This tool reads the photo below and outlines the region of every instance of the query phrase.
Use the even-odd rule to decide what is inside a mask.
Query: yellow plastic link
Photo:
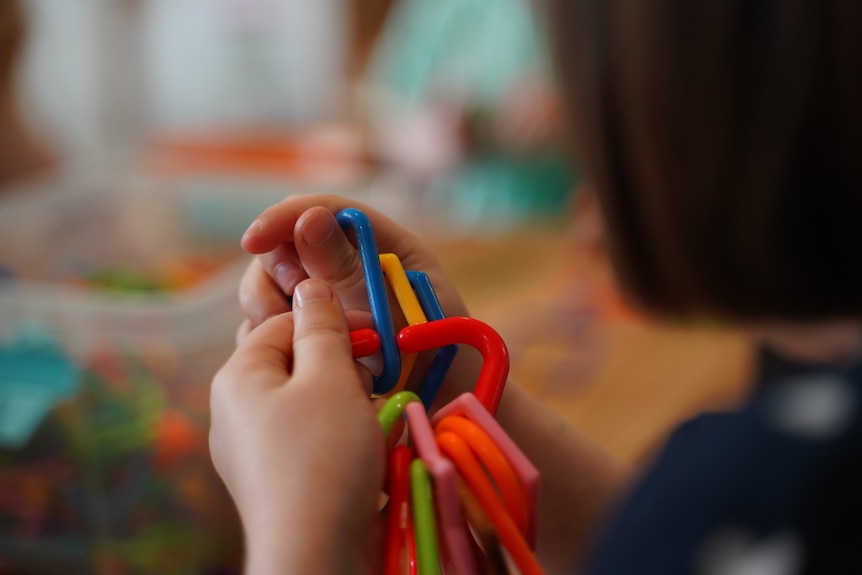
[[[380,264],[385,277],[394,294],[408,325],[415,325],[427,322],[427,318],[411,285],[401,262],[397,255],[390,253],[379,254]],[[404,389],[417,359],[417,354],[413,353],[407,354],[402,352],[402,370],[398,381],[394,388],[383,397],[390,397],[394,394]]]

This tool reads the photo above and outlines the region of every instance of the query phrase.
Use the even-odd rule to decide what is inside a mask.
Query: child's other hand
[[[369,311],[368,296],[358,253],[336,221],[334,215],[346,208],[354,207],[365,213],[372,222],[379,252],[397,254],[406,270],[421,270],[428,274],[447,315],[466,315],[466,308],[428,247],[410,232],[371,208],[349,199],[328,195],[303,195],[289,198],[265,210],[248,229],[242,239],[242,247],[250,253],[259,255],[247,270],[240,287],[240,302],[252,329],[271,316],[291,309],[287,296],[292,296],[296,284],[309,277],[322,278],[331,284],[346,310]]]
[[[246,271],[240,287],[240,302],[247,320],[240,329],[239,340],[269,317],[290,310],[289,298],[298,282],[310,277],[324,279],[332,285],[348,315],[350,329],[370,326],[368,295],[358,252],[336,221],[334,215],[345,208],[354,207],[365,213],[372,222],[379,253],[396,253],[406,270],[423,271],[428,275],[446,316],[468,316],[465,305],[430,249],[416,236],[375,210],[352,200],[330,195],[305,195],[289,198],[265,210],[242,237],[242,246],[250,253],[258,255]],[[448,379],[465,383],[444,386],[441,399],[445,401],[472,386],[478,373],[479,364],[471,354],[460,352]]]
[[[360,572],[359,563],[371,567],[378,499],[384,476],[384,440],[370,399],[371,373],[352,359],[346,319],[331,286],[318,278],[301,282],[293,293],[294,311],[269,318],[248,335],[214,379],[211,396],[212,423],[210,441],[213,461],[238,507],[247,534],[248,573],[277,572]]]

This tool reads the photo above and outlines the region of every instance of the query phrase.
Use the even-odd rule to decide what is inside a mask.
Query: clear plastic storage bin
[[[236,295],[239,278],[248,261],[237,241],[255,211],[290,192],[276,187],[250,196],[201,180],[174,186],[105,186],[82,190],[43,191],[0,202],[0,573],[172,574],[230,573],[238,570],[241,541],[235,511],[211,464],[208,452],[208,400],[211,377],[233,350],[234,335],[241,316]]]

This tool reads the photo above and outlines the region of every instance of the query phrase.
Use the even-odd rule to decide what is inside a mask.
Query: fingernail
[[[326,282],[320,281],[309,281],[307,280],[297,285],[294,294],[293,303],[294,307],[301,307],[312,301],[331,301],[333,296],[332,288]]]
[[[262,223],[258,218],[252,222],[244,232],[243,237],[250,236],[257,233],[261,231],[262,227]]]
[[[334,217],[329,213],[322,210],[311,219],[304,224],[302,231],[302,239],[311,247],[316,247],[322,244],[331,237],[336,225]]]

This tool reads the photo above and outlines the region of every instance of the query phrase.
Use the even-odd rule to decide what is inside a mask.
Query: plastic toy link
[[[420,271],[405,271],[396,254],[378,254],[370,221],[361,211],[351,208],[336,215],[342,227],[353,230],[365,278],[375,329],[356,330],[350,334],[355,359],[380,352],[384,367],[374,380],[374,394],[389,398],[377,414],[383,433],[388,436],[399,419],[406,418],[405,435],[389,456],[386,488],[388,495],[384,568],[385,575],[409,572],[424,575],[447,573],[466,575],[499,571],[501,557],[507,557],[521,575],[536,575],[543,572],[534,555],[539,473],[494,419],[509,372],[509,355],[504,341],[494,329],[479,320],[465,317],[446,317],[427,274]],[[483,365],[473,391],[461,395],[429,419],[428,412],[461,344],[475,347],[483,356]],[[419,352],[438,350],[416,393],[405,390]],[[387,286],[394,295],[407,326],[396,331]]]
[[[381,373],[374,378],[374,392],[379,395],[385,394],[394,388],[400,376],[401,368],[401,361],[395,338],[395,330],[378,252],[371,222],[363,212],[353,208],[349,208],[337,213],[336,219],[342,228],[354,230],[368,293],[371,312],[377,333],[380,337],[380,348],[383,358],[383,368]]]

